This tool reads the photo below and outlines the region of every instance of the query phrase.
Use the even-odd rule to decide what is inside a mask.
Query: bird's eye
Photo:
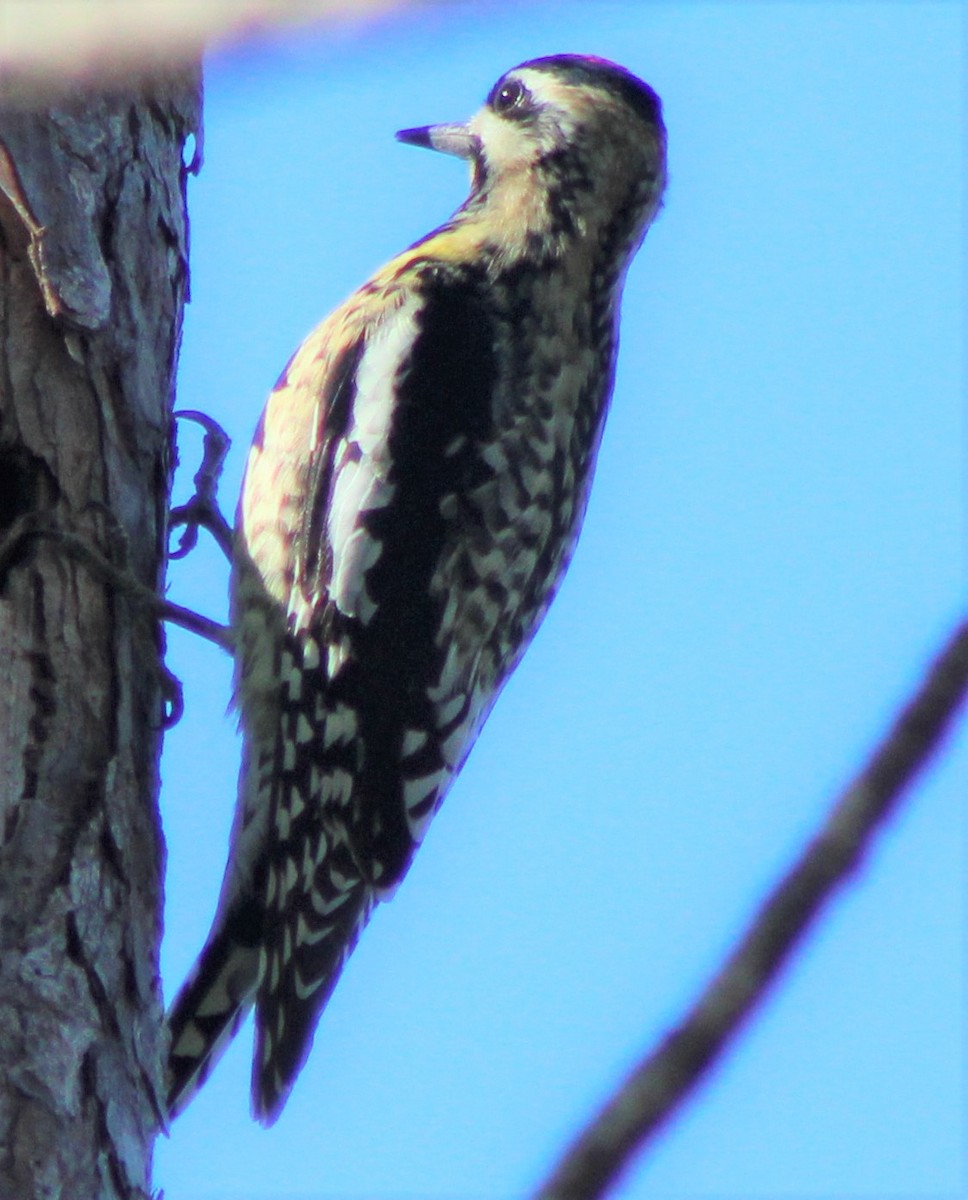
[[[527,88],[519,80],[510,80],[499,87],[496,91],[492,100],[492,106],[495,112],[504,116],[514,110],[520,111],[526,108],[531,98]]]

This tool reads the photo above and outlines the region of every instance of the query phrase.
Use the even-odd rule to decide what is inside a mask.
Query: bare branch
[[[205,0],[152,0],[150,20],[140,4],[118,4],[112,0],[85,0],[53,6],[57,18],[45,21],[36,0],[3,0],[0,71],[16,70],[20,79],[46,85],[76,83],[191,63],[206,49],[234,41],[262,37],[302,24],[325,19],[359,22],[401,5],[402,0]]]
[[[907,786],[930,759],[952,724],[968,690],[968,624],[959,626],[935,661],[921,685],[858,776],[836,802],[819,832],[763,905],[733,953],[680,1024],[630,1074],[614,1096],[574,1142],[536,1196],[538,1200],[592,1200],[603,1195],[703,1078],[762,998],[816,916],[858,864],[882,824],[894,812]]]
[[[22,561],[25,544],[33,540],[49,539],[56,542],[60,550],[87,568],[93,575],[111,586],[157,619],[172,622],[212,642],[229,653],[233,653],[233,640],[230,628],[200,614],[160,597],[150,588],[140,582],[128,568],[115,565],[85,536],[57,525],[47,513],[33,512],[18,518],[0,541],[0,593],[9,570]]]

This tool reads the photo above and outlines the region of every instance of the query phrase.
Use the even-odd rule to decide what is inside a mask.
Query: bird
[[[230,610],[235,652],[234,694],[244,738],[238,796],[225,874],[211,933],[169,1012],[169,1114],[187,1106],[252,1007],[256,1010],[251,1100],[253,1117],[268,1126],[277,1119],[309,1054],[318,1020],[375,906],[393,897],[503,686],[544,618],[576,547],[614,381],[621,295],[627,268],[661,206],[666,178],[666,133],[658,94],[627,69],[599,57],[561,54],[528,60],[502,75],[470,121],[405,129],[396,138],[467,160],[470,194],[450,218],[383,266],[304,340],[268,397],[247,461],[234,532]]]

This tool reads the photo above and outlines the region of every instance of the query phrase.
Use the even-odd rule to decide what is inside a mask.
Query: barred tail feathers
[[[256,1031],[252,1078],[252,1111],[257,1120],[268,1127],[276,1121],[310,1052],[319,1017],[333,992],[343,969],[378,901],[371,887],[357,875],[344,878],[338,895],[318,888],[303,894],[296,905],[278,916],[279,934],[267,940],[267,956],[256,1003]]]
[[[244,742],[237,803],[231,836],[231,848],[214,921],[208,940],[170,1008],[167,1019],[170,1032],[168,1105],[171,1118],[183,1111],[210,1074],[255,1002],[261,972],[260,953],[264,930],[265,846],[267,837],[274,762],[273,747],[263,739],[249,738]]]
[[[202,952],[195,966],[173,1002],[167,1020],[170,1032],[168,1109],[172,1119],[185,1108],[205,1081],[238,1030],[255,1000],[259,981],[259,946],[239,936],[244,917],[240,914],[237,919],[224,922]]]

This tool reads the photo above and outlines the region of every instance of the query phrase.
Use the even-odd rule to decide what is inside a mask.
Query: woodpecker
[[[235,530],[230,609],[236,649],[236,696],[244,738],[237,810],[219,904],[209,940],[170,1010],[170,1112],[183,1110],[252,1006],[256,1016],[251,1108],[264,1125],[276,1120],[307,1057],[322,1009],[375,906],[397,888],[504,684],[542,620],[570,561],[582,521],[614,378],[620,297],[626,271],[661,203],[665,179],[665,132],[657,93],[626,70],[600,58],[564,54],[527,61],[503,75],[471,121],[403,130],[397,139],[468,160],[470,195],[450,219],[380,269],[304,341],[268,398],[248,459]]]

